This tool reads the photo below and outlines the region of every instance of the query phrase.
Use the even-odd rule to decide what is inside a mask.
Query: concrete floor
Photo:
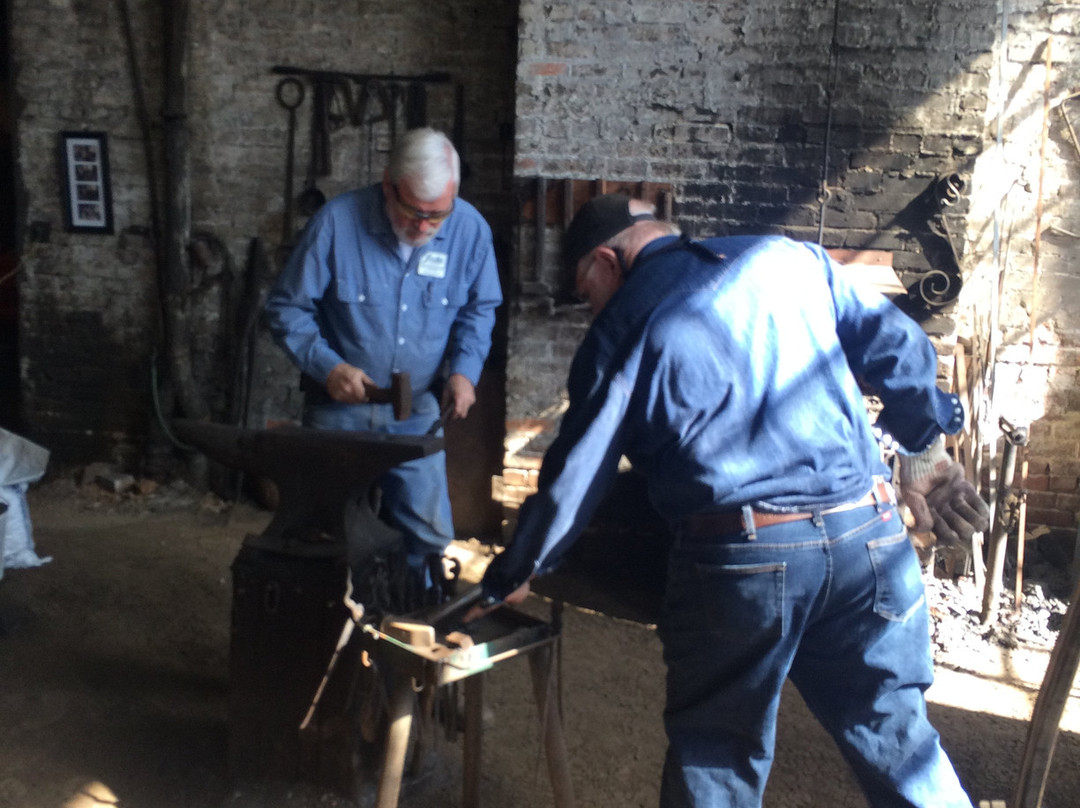
[[[38,551],[55,559],[41,569],[9,571],[0,585],[0,609],[9,619],[9,632],[0,639],[0,807],[55,808],[83,784],[98,781],[112,790],[122,808],[351,808],[365,803],[295,783],[231,784],[224,769],[230,598],[229,566],[244,535],[262,529],[269,515],[245,507],[228,514],[195,502],[162,510],[87,503],[71,493],[32,492],[31,507]],[[567,607],[561,668],[565,734],[577,804],[580,808],[655,807],[665,743],[661,722],[664,671],[658,639],[647,626]],[[1011,799],[1036,687],[1007,677],[1030,664],[1029,678],[1038,679],[1038,660],[1003,659],[976,674],[942,667],[930,695],[930,714],[972,800]],[[486,697],[491,719],[483,740],[482,805],[536,808],[553,805],[539,740],[539,727],[524,659],[503,662],[486,676]],[[866,805],[832,742],[791,689],[782,701],[776,761],[764,803],[769,808],[857,808]],[[1044,802],[1045,808],[1073,808],[1080,803],[1080,722],[1074,696],[1060,734]],[[460,743],[439,742],[435,766],[404,790],[401,808],[460,805]],[[546,616],[547,604],[534,597],[526,610]]]

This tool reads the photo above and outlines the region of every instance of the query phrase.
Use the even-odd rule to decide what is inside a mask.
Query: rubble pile
[[[931,632],[935,655],[941,661],[954,661],[967,657],[991,654],[1002,649],[1053,650],[1073,590],[1069,570],[1042,556],[1036,542],[1028,541],[1020,602],[1017,608],[1015,590],[1015,570],[1007,568],[995,619],[984,625],[981,620],[983,593],[971,575],[953,579],[928,573],[924,576],[931,621]]]
[[[48,490],[46,495],[76,500],[83,509],[121,513],[164,512],[196,509],[223,513],[230,505],[213,493],[203,493],[179,477],[163,481],[147,477],[140,477],[121,471],[112,464],[99,462],[49,477],[37,487]]]

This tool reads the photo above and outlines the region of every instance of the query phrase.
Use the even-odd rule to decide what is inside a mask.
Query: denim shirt
[[[490,348],[496,309],[502,299],[490,228],[474,206],[456,198],[453,212],[427,244],[414,250],[407,263],[402,259],[385,208],[380,184],[341,195],[327,202],[309,222],[266,301],[266,323],[277,341],[303,373],[323,386],[333,367],[343,361],[362,369],[378,386],[388,386],[394,372],[408,372],[414,393],[427,391],[446,357],[448,373],[460,373],[476,385]]]
[[[673,525],[695,513],[733,509],[749,504],[761,510],[800,511],[855,501],[870,490],[873,475],[885,472],[862,394],[876,393],[884,404],[876,422],[909,452],[921,452],[942,432],[956,433],[964,419],[958,399],[936,389],[937,355],[921,328],[880,294],[848,283],[820,247],[777,237],[734,237],[692,242],[670,237],[651,242],[636,259],[625,282],[595,319],[573,360],[568,383],[569,407],[542,464],[537,491],[522,506],[513,543],[484,590],[489,597],[503,597],[534,574],[548,571],[583,529],[608,488],[623,454],[646,476],[652,505]]]

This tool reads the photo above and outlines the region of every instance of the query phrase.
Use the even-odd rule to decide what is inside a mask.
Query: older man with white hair
[[[439,421],[465,418],[476,399],[475,388],[490,348],[496,309],[502,299],[490,227],[474,207],[459,198],[460,158],[446,134],[427,127],[409,131],[397,141],[381,183],[348,192],[329,201],[310,219],[265,305],[268,325],[278,343],[301,370],[305,393],[304,424],[311,427],[421,435],[436,427]],[[454,536],[443,452],[396,466],[380,480],[384,515],[405,537],[409,563],[416,570],[444,550]],[[387,389],[394,373],[410,374],[413,414],[396,421],[390,404],[371,401],[375,388]]]

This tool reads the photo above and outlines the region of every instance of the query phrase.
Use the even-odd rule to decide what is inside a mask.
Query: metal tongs
[[[353,591],[351,572],[347,575],[346,584],[346,592],[343,600],[350,613],[349,617],[343,627],[335,648],[312,702],[300,725],[300,730],[304,730],[310,723],[325,688],[336,665],[341,652],[348,643],[355,627],[364,617],[364,606],[352,599]]]

